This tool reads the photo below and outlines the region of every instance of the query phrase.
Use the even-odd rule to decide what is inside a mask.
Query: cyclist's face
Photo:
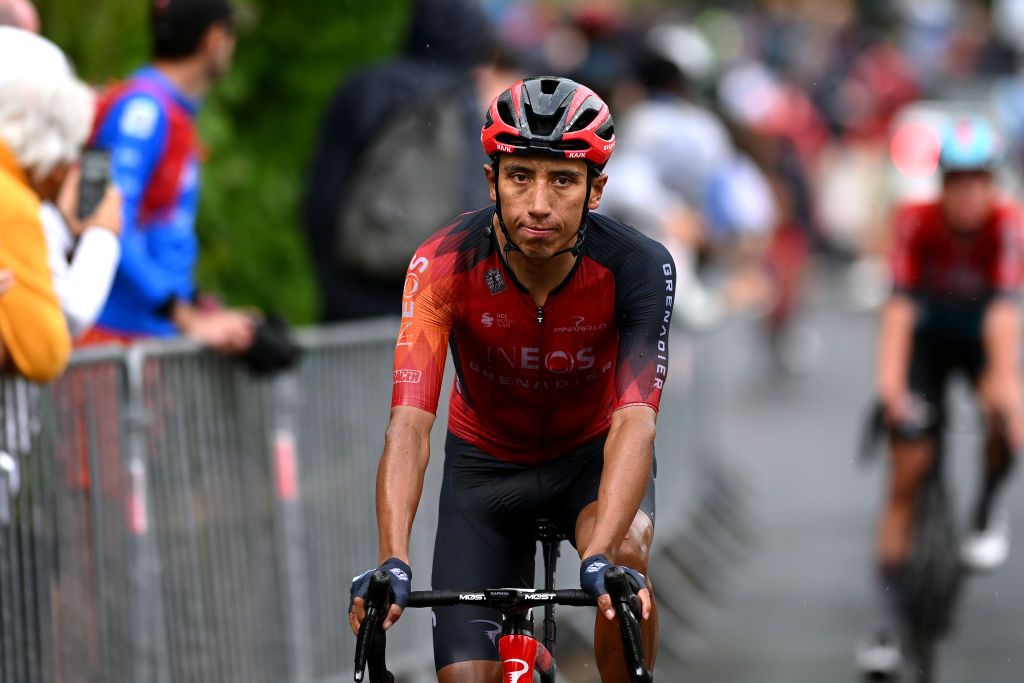
[[[946,219],[952,228],[962,231],[968,231],[980,229],[989,217],[997,198],[997,186],[991,174],[987,172],[958,172],[945,174],[943,182],[942,204]]]
[[[527,257],[546,258],[563,249],[571,247],[575,242],[582,215],[588,180],[586,161],[538,157],[503,155],[499,162],[498,190],[500,194],[502,215],[514,241]],[[601,175],[594,179],[588,206],[592,210],[598,207],[607,176]],[[489,181],[492,201],[496,200],[493,169],[488,165],[484,167]]]

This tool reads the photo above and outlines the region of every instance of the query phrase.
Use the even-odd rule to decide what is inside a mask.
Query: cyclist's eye
[[[554,184],[559,187],[566,187],[572,184],[572,179],[567,176],[559,176],[555,178]]]
[[[523,182],[527,182],[528,178],[525,174],[519,173],[515,173],[510,176],[513,181],[518,183]]]

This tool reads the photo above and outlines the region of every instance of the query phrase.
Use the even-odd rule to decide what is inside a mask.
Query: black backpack
[[[452,88],[422,98],[388,118],[377,130],[357,161],[355,171],[341,194],[337,222],[336,259],[342,269],[376,280],[391,280],[402,277],[416,248],[431,235],[461,213],[480,207],[469,206],[468,165],[480,156],[472,151],[467,122],[466,94]],[[480,170],[477,182],[483,190],[485,184]]]

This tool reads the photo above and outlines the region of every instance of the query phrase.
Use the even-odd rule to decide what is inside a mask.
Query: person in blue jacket
[[[254,323],[251,315],[235,310],[198,308],[193,274],[199,252],[195,226],[200,191],[199,150],[195,120],[205,94],[228,70],[236,41],[231,4],[226,0],[152,0],[153,61],[105,94],[99,103],[92,144],[111,151],[113,179],[124,195],[124,209],[121,258],[109,297],[94,329],[86,336],[85,343],[184,334],[223,352],[239,352],[251,345]]]

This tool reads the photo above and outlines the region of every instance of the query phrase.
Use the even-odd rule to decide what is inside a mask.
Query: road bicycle
[[[956,604],[961,593],[965,572],[959,555],[959,536],[954,519],[951,499],[944,475],[944,464],[946,449],[946,420],[943,410],[927,428],[934,441],[933,458],[916,500],[911,532],[911,548],[907,566],[908,591],[904,605],[908,664],[919,683],[931,683],[935,676],[936,645],[950,633]],[[866,458],[877,452],[877,445],[888,431],[882,407],[877,406],[871,418],[870,434],[862,447],[862,456]]]
[[[465,590],[412,591],[407,607],[432,607],[462,605],[483,606],[497,610],[501,616],[501,634],[498,640],[499,658],[502,664],[503,681],[507,683],[533,683],[537,674],[541,683],[556,683],[556,626],[554,610],[556,605],[577,606],[596,606],[595,599],[580,589],[554,590],[554,575],[561,541],[565,539],[551,523],[540,523],[537,537],[542,546],[544,569],[544,589],[504,588]],[[382,625],[390,605],[390,576],[379,570],[371,577],[365,604],[366,614],[358,633],[355,652],[354,682],[362,683],[368,666],[370,683],[394,683],[394,677],[386,666],[386,637]],[[646,669],[640,627],[640,602],[625,572],[616,566],[606,570],[605,581],[618,618],[627,668],[632,683],[653,683],[653,673]],[[544,632],[542,641],[534,635],[533,609],[544,608]]]

